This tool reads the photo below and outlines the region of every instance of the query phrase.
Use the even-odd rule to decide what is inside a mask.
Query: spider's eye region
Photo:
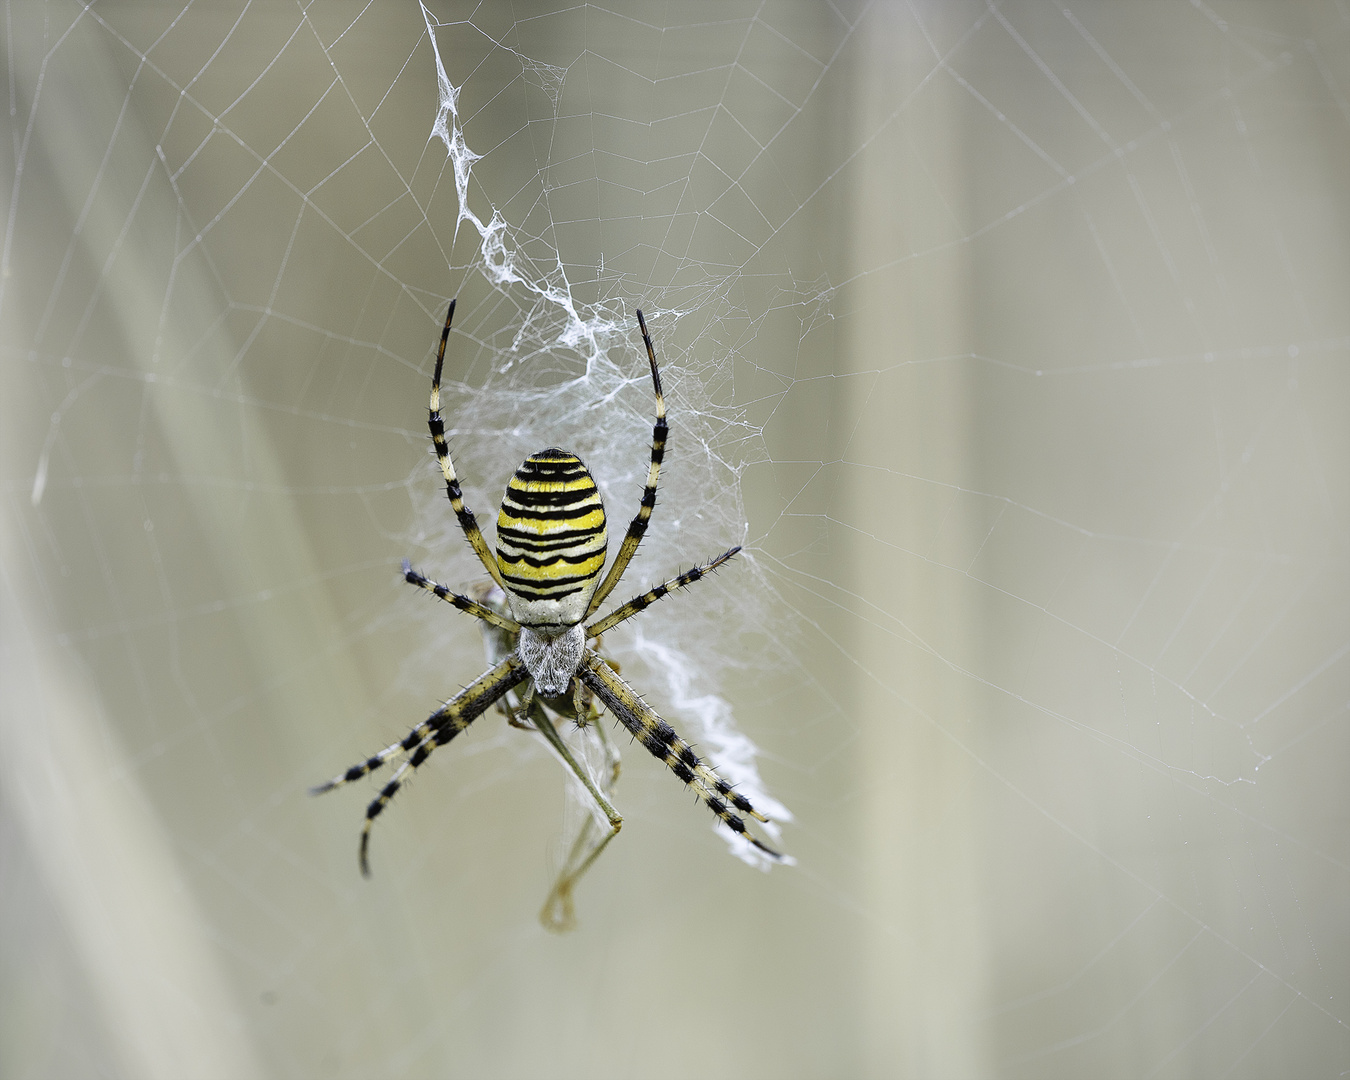
[[[497,521],[496,556],[515,619],[524,625],[563,627],[579,623],[584,617],[605,562],[607,550],[606,518],[599,490],[584,463],[573,454],[552,447],[526,458],[508,484]]]

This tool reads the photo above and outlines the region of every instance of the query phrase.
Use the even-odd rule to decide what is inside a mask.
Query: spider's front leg
[[[590,687],[613,715],[656,757],[664,762],[680,780],[690,786],[726,826],[773,859],[782,859],[781,854],[763,843],[749,831],[743,820],[733,809],[767,823],[767,818],[698,757],[691,747],[632,690],[612,668],[592,650],[587,649],[577,676]]]
[[[592,700],[588,706],[588,714],[574,716],[582,733],[595,732],[605,754],[606,764],[599,787],[592,779],[587,769],[576,758],[558,732],[543,703],[537,697],[531,703],[530,720],[580,782],[608,823],[608,831],[596,841],[596,834],[602,828],[595,816],[589,813],[573,842],[555,883],[540,912],[540,922],[549,930],[560,932],[571,930],[576,926],[573,896],[574,887],[620,830],[624,820],[607,799],[619,775],[619,760],[604,732],[603,725],[592,723],[600,716]]]
[[[411,752],[367,809],[359,846],[359,863],[363,876],[369,877],[368,849],[370,832],[374,819],[380,815],[402,785],[405,772],[417,769],[434,750],[450,741],[514,687],[527,678],[528,674],[518,658],[511,656],[481,676],[416,727],[407,737],[329,781],[312,789],[310,794],[320,794],[364,776],[382,765],[400,752]]]
[[[619,757],[602,724],[594,723],[600,716],[593,694],[578,681],[573,679],[570,694],[546,701],[536,694],[531,681],[503,696],[497,704],[511,726],[540,734],[573,773],[586,793],[579,797],[597,807],[603,820],[588,807],[539,916],[544,927],[560,933],[576,927],[573,893],[577,883],[620,829],[623,820],[610,802],[620,771]],[[596,782],[559,733],[550,713],[575,721],[580,737],[593,739],[599,746],[602,757]],[[485,620],[480,626],[489,662],[496,663],[514,654],[519,634]],[[480,583],[472,588],[473,601],[504,619],[509,617],[505,594],[492,583]],[[570,788],[569,798],[577,797],[576,788]]]

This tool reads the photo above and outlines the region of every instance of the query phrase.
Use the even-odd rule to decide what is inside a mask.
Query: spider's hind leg
[[[655,505],[660,471],[668,436],[667,418],[658,364],[642,311],[638,309],[636,313],[648,357],[656,403],[656,416],[653,429],[648,476],[638,510],[631,522],[609,571],[591,598],[586,611],[586,618],[594,613],[619,582],[637,550],[646,531]]]
[[[429,399],[428,425],[434,448],[446,487],[447,497],[468,542],[494,582],[506,589],[499,567],[483,535],[473,512],[464,502],[463,495],[446,440],[444,423],[441,413],[440,386],[446,347],[456,307],[456,300],[452,299],[449,304],[443,329],[440,338]]]

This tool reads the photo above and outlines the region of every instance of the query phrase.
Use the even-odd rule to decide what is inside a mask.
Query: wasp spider
[[[543,912],[544,921],[559,928],[571,923],[571,888],[619,830],[623,819],[606,798],[618,761],[601,734],[611,772],[602,792],[567,747],[543,707],[585,726],[598,716],[597,701],[698,796],[728,828],[774,859],[781,857],[748,831],[741,814],[767,821],[641,699],[597,649],[599,636],[673,592],[696,582],[737,554],[738,546],[661,584],[592,622],[586,622],[617,586],[645,534],[654,506],[668,429],[658,365],[642,312],[636,311],[650,365],[656,403],[649,471],[641,502],[607,574],[601,579],[607,552],[606,514],[595,481],[578,456],[553,447],[529,456],[508,483],[497,521],[495,558],[463,496],[448,450],[440,408],[440,380],[455,304],[452,299],[440,339],[430,395],[428,424],[450,503],[467,540],[497,587],[475,599],[450,591],[404,564],[404,579],[481,620],[498,646],[492,667],[397,742],[313,790],[315,795],[361,778],[401,754],[407,755],[366,811],[359,847],[360,871],[369,877],[368,848],[371,826],[399,790],[408,774],[495,704],[503,707],[513,725],[538,729],[577,776],[609,824],[609,831],[590,848],[584,827]]]

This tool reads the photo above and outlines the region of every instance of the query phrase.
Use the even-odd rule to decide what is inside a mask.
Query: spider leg
[[[592,638],[601,635],[619,623],[637,614],[658,601],[674,590],[686,587],[714,571],[742,549],[738,546],[729,550],[707,564],[696,566],[684,573],[659,585],[648,592],[630,601],[587,628],[587,636]]]
[[[470,598],[454,592],[415,571],[408,560],[404,560],[403,567],[404,579],[409,583],[424,589],[461,610],[481,620],[510,633],[519,633],[520,626],[516,621],[499,614],[486,606]]]
[[[571,847],[563,869],[540,912],[540,921],[548,929],[556,931],[570,930],[576,925],[572,895],[575,884],[594,863],[604,849],[621,830],[623,819],[598,788],[557,731],[542,705],[536,701],[530,715],[531,721],[581,783],[607,821],[610,830],[586,852],[587,845],[592,843],[594,821],[588,818]],[[611,775],[610,784],[617,773],[617,758],[610,761]]]
[[[592,597],[586,613],[586,618],[594,613],[618,583],[635,553],[647,529],[650,516],[655,505],[658,480],[668,432],[664,399],[656,357],[642,312],[639,308],[636,312],[649,360],[657,404],[656,420],[654,425],[648,478],[642,497],[639,510],[631,522],[610,570]]]
[[[664,761],[680,780],[690,786],[726,826],[771,857],[780,858],[780,854],[767,846],[749,832],[743,820],[731,808],[762,821],[769,820],[754,809],[748,799],[738,793],[710,767],[704,764],[689,745],[663,720],[592,650],[587,649],[577,675],[600,699],[615,717],[656,757]]]
[[[341,774],[322,784],[311,787],[309,791],[310,795],[318,795],[361,778],[380,767],[392,758],[403,752],[411,751],[421,743],[432,730],[428,723],[423,723],[414,728],[405,738],[387,747],[365,761],[351,767]]]
[[[510,690],[528,677],[528,672],[514,655],[482,675],[420,724],[404,739],[325,784],[312,789],[311,794],[320,794],[365,775],[401,751],[413,751],[367,808],[360,844],[359,855],[362,874],[369,877],[367,854],[370,830],[374,819],[381,813],[402,785],[404,772],[410,768],[415,770],[436,748],[450,741]]]
[[[361,834],[359,846],[359,864],[363,877],[370,877],[368,854],[369,839],[374,818],[378,816],[402,785],[402,777],[410,768],[415,770],[439,743],[435,741],[438,736],[434,731],[418,745],[412,755],[400,764],[378,796],[368,807]],[[454,731],[447,738],[452,737],[458,731]]]
[[[453,465],[445,437],[444,425],[440,412],[440,385],[445,351],[457,300],[451,299],[440,340],[430,394],[428,424],[438,461],[445,480],[447,496],[466,538],[493,580],[505,590],[505,586],[498,566],[477,523],[475,515],[464,503],[461,489]]]

